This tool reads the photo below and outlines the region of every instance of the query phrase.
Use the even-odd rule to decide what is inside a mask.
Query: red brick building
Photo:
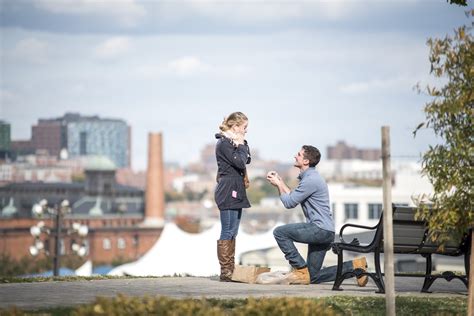
[[[55,121],[39,120],[37,125],[32,126],[32,142],[33,146],[36,150],[40,150],[47,151],[48,154],[52,156],[58,156],[62,148],[66,148],[65,133],[65,126],[59,121]]]
[[[162,228],[141,227],[140,224],[143,220],[143,216],[136,216],[118,217],[104,216],[99,219],[66,217],[63,222],[63,228],[66,229],[72,227],[72,223],[77,222],[89,226],[89,232],[87,237],[88,251],[87,257],[96,263],[110,263],[115,260],[136,260],[149,250],[157,240],[161,233]],[[30,228],[38,223],[41,219],[27,218],[19,219],[11,218],[10,219],[0,218],[0,254],[7,254],[12,258],[18,260],[26,256],[30,257],[29,248],[34,243],[34,238],[30,233]],[[71,246],[73,242],[78,237],[73,235],[68,235],[61,239],[62,255],[72,254]],[[51,237],[48,242],[41,236],[46,248],[50,253],[54,253],[54,243]],[[44,220],[46,226],[53,227],[53,223],[52,219]]]
[[[150,134],[150,142],[149,165],[147,175],[147,184],[146,203],[144,190],[118,184],[115,180],[115,168],[106,160],[98,158],[86,167],[86,181],[79,183],[35,183],[29,182],[11,183],[0,188],[0,254],[6,254],[16,259],[29,255],[29,247],[33,245],[34,239],[29,230],[43,220],[47,227],[53,227],[54,217],[37,218],[32,211],[34,205],[43,199],[47,199],[49,205],[59,205],[65,198],[70,202],[71,212],[61,221],[64,231],[72,227],[73,222],[88,226],[89,232],[86,238],[87,257],[96,263],[110,263],[114,260],[135,260],[147,252],[156,242],[162,231],[164,219],[164,205],[163,168],[161,144],[161,134]],[[61,254],[72,254],[72,245],[78,236],[65,234],[61,240]],[[43,233],[45,249],[52,253],[54,249],[54,239]]]

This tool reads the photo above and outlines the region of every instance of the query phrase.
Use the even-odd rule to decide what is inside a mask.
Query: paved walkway
[[[130,296],[166,296],[176,298],[200,298],[204,297],[225,299],[232,298],[292,296],[299,297],[319,297],[340,295],[385,297],[375,293],[376,287],[371,280],[365,288],[357,288],[353,280],[346,280],[343,284],[344,291],[331,291],[332,283],[327,283],[315,285],[265,285],[219,282],[210,278],[192,277],[167,277],[165,278],[152,278],[120,279],[85,281],[66,282],[22,283],[0,284],[0,308],[5,308],[15,305],[22,309],[41,309],[62,306],[70,306],[92,302],[98,296],[113,297],[120,293]],[[396,289],[397,295],[406,296],[433,297],[467,297],[467,289],[459,279],[448,282],[442,279],[436,280],[431,289],[434,293],[428,294],[419,292],[423,283],[421,278],[396,277]]]

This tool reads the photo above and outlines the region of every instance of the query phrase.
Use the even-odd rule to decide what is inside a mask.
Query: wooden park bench
[[[460,279],[468,288],[470,247],[469,242],[471,237],[466,234],[461,241],[455,242],[453,241],[445,243],[444,249],[440,249],[438,243],[433,243],[429,237],[429,232],[424,221],[415,219],[416,208],[404,206],[397,206],[393,205],[393,244],[394,254],[418,254],[422,256],[426,259],[426,269],[424,275],[418,274],[394,274],[397,276],[424,276],[424,281],[421,292],[429,292],[429,289],[435,280],[439,278],[443,278],[448,281],[455,279]],[[380,255],[383,251],[384,242],[383,237],[383,213],[380,219],[376,226],[370,227],[352,224],[346,224],[341,227],[340,232],[340,241],[333,243],[332,248],[333,252],[338,255],[338,262],[336,279],[333,286],[332,290],[342,290],[340,287],[345,278],[366,275],[374,281],[378,288],[377,293],[385,293],[384,281],[380,263]],[[343,274],[342,271],[344,250],[359,253],[374,253],[375,273],[365,272],[361,269],[357,269]],[[457,275],[449,271],[434,275],[432,273],[432,254],[437,254],[451,256],[459,256],[464,255],[464,262],[466,275]],[[355,238],[352,242],[348,242],[343,239],[343,231],[348,227],[352,227],[375,231],[373,239],[369,244],[360,244]]]

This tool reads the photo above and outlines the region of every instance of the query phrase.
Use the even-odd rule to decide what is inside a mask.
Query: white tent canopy
[[[157,276],[178,275],[207,276],[215,275],[219,273],[220,269],[217,257],[216,243],[220,233],[220,223],[216,222],[210,229],[198,234],[187,233],[179,228],[173,223],[167,223],[164,228],[160,237],[153,247],[142,257],[137,261],[119,266],[109,272],[109,275]],[[251,251],[274,247],[278,247],[273,235],[273,229],[261,234],[248,234],[244,232],[239,232],[236,242],[236,251],[235,258],[238,263],[241,254]],[[275,226],[282,225],[280,223]]]
[[[75,274],[78,276],[90,276],[92,275],[93,265],[91,260],[87,260],[82,266],[75,270]]]

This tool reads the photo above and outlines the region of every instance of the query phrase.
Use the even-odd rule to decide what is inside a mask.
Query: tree
[[[431,128],[441,140],[441,144],[430,146],[428,151],[422,156],[422,171],[429,179],[433,185],[434,193],[430,197],[431,209],[420,207],[417,216],[427,221],[430,230],[433,234],[431,238],[442,243],[446,242],[452,234],[459,238],[474,226],[473,192],[474,184],[474,129],[473,125],[474,111],[474,48],[472,32],[474,25],[473,21],[468,25],[463,26],[454,31],[454,36],[447,36],[443,39],[429,39],[431,72],[441,83],[440,87],[427,86],[426,91],[433,99],[426,104],[424,110],[427,119],[417,127],[414,134],[422,127]],[[473,312],[474,305],[472,267],[474,262],[473,256],[474,251],[471,251],[471,274],[469,290],[469,311]],[[467,13],[468,19],[474,17],[474,9]],[[474,235],[471,239],[471,247],[474,247]]]
[[[453,233],[460,237],[474,223],[473,198],[474,176],[474,149],[473,145],[474,137],[473,121],[474,113],[474,46],[471,33],[474,23],[469,26],[463,26],[455,31],[454,37],[447,36],[443,39],[429,39],[431,72],[437,78],[446,78],[444,86],[438,88],[427,86],[426,91],[433,99],[425,105],[426,121],[418,126],[415,133],[422,127],[432,128],[435,134],[443,140],[442,144],[431,146],[422,159],[422,171],[432,182],[435,192],[430,199],[433,203],[432,211],[425,209],[419,214],[423,219],[427,220],[432,232],[434,240],[445,241]],[[474,16],[474,9],[469,13],[470,17]]]
[[[450,4],[456,4],[462,6],[467,6],[467,0],[448,0]]]

